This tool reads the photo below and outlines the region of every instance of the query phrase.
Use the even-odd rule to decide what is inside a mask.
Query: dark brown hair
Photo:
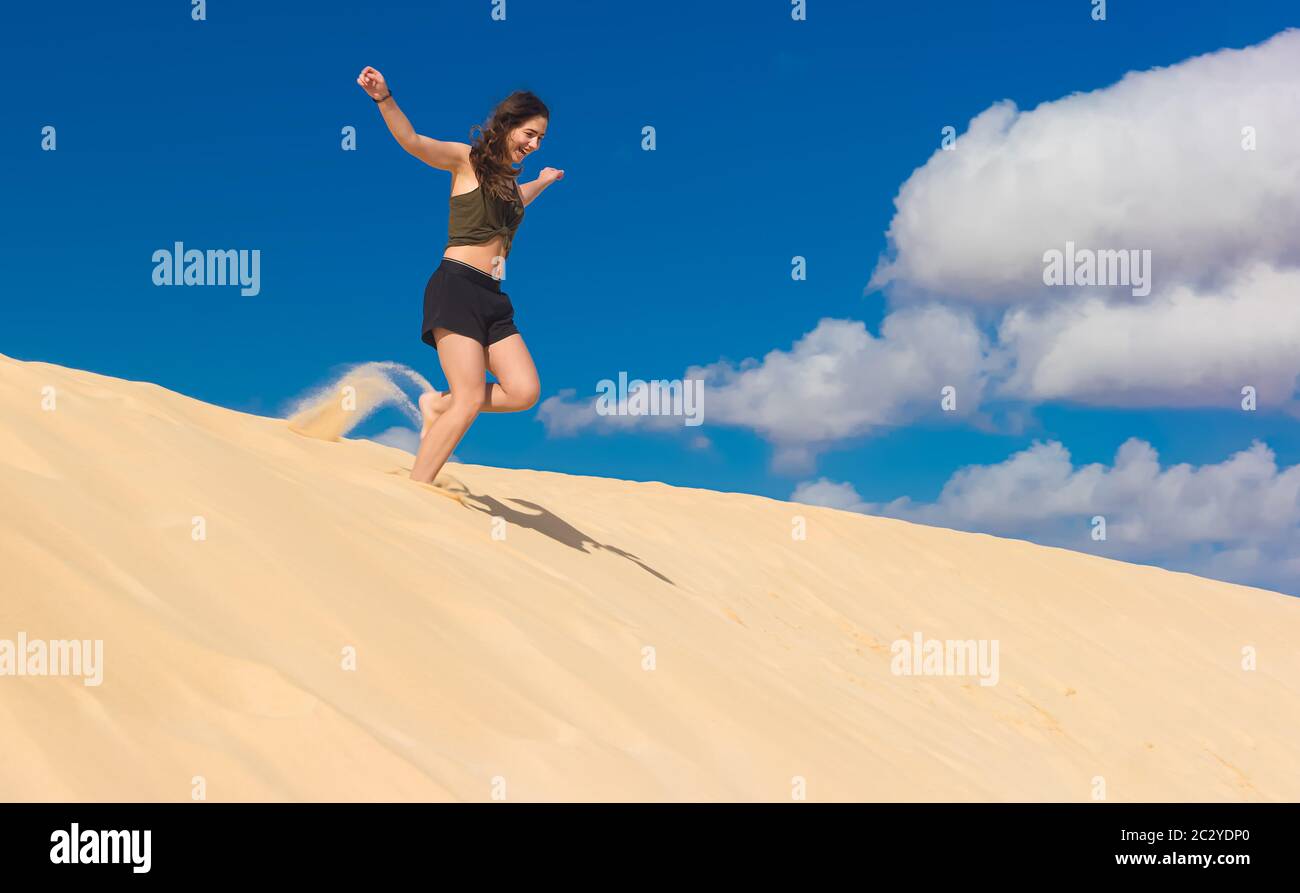
[[[520,175],[510,162],[508,140],[509,134],[524,122],[534,117],[549,119],[549,109],[536,95],[527,91],[515,91],[497,105],[485,123],[474,125],[470,131],[471,140],[470,161],[476,176],[485,192],[508,202],[515,200],[515,188],[512,181]]]

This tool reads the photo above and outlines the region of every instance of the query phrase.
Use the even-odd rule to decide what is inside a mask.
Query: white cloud
[[[1279,469],[1273,451],[1259,441],[1218,463],[1195,466],[1184,463],[1161,469],[1157,451],[1147,442],[1132,437],[1120,446],[1111,465],[1096,463],[1075,467],[1067,449],[1058,442],[1037,443],[997,464],[961,468],[945,484],[936,502],[919,504],[905,497],[886,503],[863,503],[852,486],[823,479],[799,485],[791,499],[933,525],[1013,537],[1133,561],[1141,561],[1249,584],[1300,592],[1300,481],[1300,464]],[[1092,518],[1105,517],[1107,541],[1092,541]]]
[[[1112,86],[1019,111],[1010,103],[998,103],[975,118],[952,152],[939,150],[902,185],[888,234],[892,255],[878,265],[872,284],[888,287],[891,303],[902,307],[920,297],[1005,310],[994,351],[1010,374],[990,391],[1000,397],[1033,401],[1066,400],[1120,407],[1236,407],[1246,384],[1256,388],[1259,408],[1298,412],[1294,395],[1300,370],[1300,173],[1293,148],[1300,144],[1300,30],[1288,30],[1255,47],[1211,53],[1165,68],[1129,74]],[[1095,249],[1149,249],[1154,253],[1151,295],[1137,300],[1130,289],[1044,287],[1042,254],[1068,243]],[[1243,128],[1253,128],[1256,149],[1243,150]]]
[[[685,414],[637,415],[600,414],[597,410],[598,395],[595,387],[589,395],[579,398],[576,389],[566,388],[540,402],[538,409],[538,419],[545,425],[548,436],[557,437],[572,436],[588,431],[600,434],[611,434],[620,432],[654,430],[664,432],[681,432],[694,433],[700,430],[701,425],[687,425]],[[703,419],[706,424],[711,410],[706,398],[703,410]]]
[[[1300,364],[1300,272],[1280,272],[1261,265],[1226,286],[1220,294],[1203,296],[1182,285],[1148,303],[1114,307],[1094,297],[1073,305],[1057,305],[1039,314],[1022,308],[1009,311],[999,330],[999,342],[1015,356],[1015,370],[1000,386],[999,395],[1040,401],[1064,398],[1112,406],[1218,406],[1231,409],[1239,407],[1243,385],[1255,387],[1261,407],[1295,406],[1293,400]]]
[[[862,500],[856,489],[851,484],[844,482],[835,482],[823,477],[815,481],[801,482],[790,497],[790,501],[804,504],[815,505],[857,512],[868,513],[870,506]]]
[[[411,429],[399,426],[390,428],[370,438],[375,442],[397,448],[413,454],[418,450],[419,442],[419,433]]]
[[[596,396],[594,394],[582,400],[576,400],[576,389],[569,388],[560,390],[557,394],[542,400],[538,406],[537,417],[545,426],[549,436],[573,436],[594,425],[599,418],[595,409]]]
[[[1221,50],[1168,67],[1129,74],[1112,86],[1059,99],[1022,112],[1011,102],[999,102],[975,118],[950,151],[939,150],[901,186],[888,236],[893,255],[878,267],[872,284],[897,286],[895,298],[918,292],[965,302],[1009,303],[1042,292],[1043,253],[1073,240],[1079,247],[1152,249],[1157,287],[1186,283],[1216,284],[1226,275],[1260,262],[1281,267],[1300,262],[1300,184],[1294,149],[1300,142],[1300,30],[1288,30],[1257,46],[1241,50]],[[1256,128],[1256,150],[1243,151],[1243,127]]]
[[[1259,408],[1297,411],[1296,386],[1300,371],[1300,182],[1300,30],[1289,30],[1254,48],[1218,51],[1168,67],[1133,73],[1107,88],[1068,96],[1021,113],[1011,102],[997,103],[975,118],[952,152],[939,150],[902,185],[888,234],[891,253],[876,270],[872,283],[885,287],[891,310],[874,337],[860,321],[824,319],[787,349],[736,364],[724,359],[686,371],[707,381],[707,423],[749,428],[773,443],[777,470],[808,472],[821,451],[883,428],[938,418],[939,387],[957,387],[959,418],[985,426],[988,400],[1069,401],[1116,407],[1239,407],[1243,386],[1255,387]],[[1154,267],[1152,292],[1138,299],[1130,289],[1047,287],[1042,284],[1043,254],[1068,242],[1094,249],[1151,249]],[[573,433],[596,423],[593,411],[553,397],[542,414],[551,433]],[[1242,150],[1245,127],[1254,128],[1256,150]],[[628,418],[622,428],[646,424]]]
[[[987,384],[984,372],[988,343],[967,313],[937,305],[907,308],[886,318],[879,337],[871,335],[861,321],[823,319],[788,351],[772,350],[762,360],[748,359],[737,365],[726,361],[688,368],[682,378],[704,381],[704,423],[752,428],[777,445],[776,467],[794,471],[809,468],[819,447],[921,416],[940,414],[941,389],[949,385],[957,390],[956,416],[965,414],[979,404]],[[551,435],[572,434],[585,429],[620,430],[654,424],[660,428],[681,427],[681,420],[670,417],[599,417],[593,409],[594,397],[578,401],[571,390],[544,401],[538,413]]]

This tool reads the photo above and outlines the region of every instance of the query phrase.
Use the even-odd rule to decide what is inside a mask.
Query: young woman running
[[[424,393],[418,401],[425,422],[410,478],[430,484],[480,412],[515,412],[533,407],[541,390],[535,365],[513,321],[514,307],[500,285],[511,243],[527,206],[548,186],[563,178],[564,171],[545,167],[534,181],[518,185],[519,170],[512,166],[539,148],[550,120],[548,108],[533,94],[517,90],[497,105],[486,123],[471,129],[472,144],[436,140],[416,133],[397,105],[381,73],[366,66],[356,81],[377,104],[392,135],[406,151],[432,166],[452,173],[448,245],[425,288],[422,339],[436,350],[450,391]],[[488,370],[498,381],[486,381]]]

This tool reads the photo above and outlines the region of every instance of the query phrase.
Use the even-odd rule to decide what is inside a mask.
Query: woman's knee
[[[516,400],[520,407],[520,411],[530,409],[535,406],[540,396],[540,384],[538,380],[534,379],[532,381],[520,386],[510,392],[512,397]]]
[[[458,416],[472,418],[482,410],[485,402],[485,395],[482,388],[472,389],[452,390],[448,412],[452,413]]]

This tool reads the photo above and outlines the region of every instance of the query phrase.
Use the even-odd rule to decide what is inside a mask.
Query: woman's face
[[[509,143],[509,159],[511,163],[520,163],[526,155],[538,149],[545,134],[548,123],[546,118],[538,116],[529,119],[511,132]]]

